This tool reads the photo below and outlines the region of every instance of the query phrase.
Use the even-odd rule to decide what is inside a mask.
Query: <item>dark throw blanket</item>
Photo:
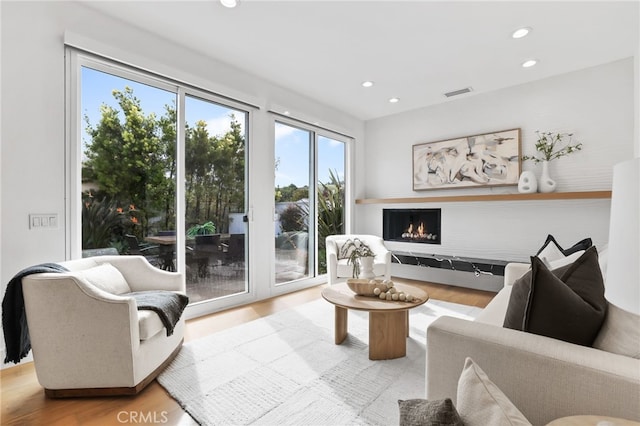
[[[26,268],[16,274],[8,283],[2,304],[2,321],[6,351],[6,356],[3,363],[12,362],[16,364],[29,353],[31,346],[25,310],[22,283],[22,278],[32,274],[52,272],[68,272],[68,270],[62,266],[54,263],[44,263]]]
[[[136,300],[138,310],[152,310],[157,313],[161,320],[167,331],[167,336],[172,336],[174,329],[189,301],[188,297],[182,294],[176,293],[169,291],[142,291],[125,294],[121,296],[130,295]]]

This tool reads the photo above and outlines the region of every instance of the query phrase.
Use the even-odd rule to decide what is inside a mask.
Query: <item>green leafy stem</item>
[[[582,149],[582,143],[572,143],[572,133],[562,133],[544,132],[536,131],[538,139],[535,145],[536,150],[542,155],[536,156],[523,156],[522,161],[530,160],[534,161],[536,164],[543,161],[551,161],[567,155]],[[565,138],[570,139],[565,142]]]

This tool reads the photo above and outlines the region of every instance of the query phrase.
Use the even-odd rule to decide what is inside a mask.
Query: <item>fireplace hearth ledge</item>
[[[392,251],[392,275],[400,277],[445,284],[488,291],[498,291],[503,285],[505,265],[511,261],[490,259],[484,259],[434,254],[399,251]]]

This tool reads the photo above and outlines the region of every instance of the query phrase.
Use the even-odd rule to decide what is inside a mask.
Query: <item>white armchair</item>
[[[56,397],[136,394],[155,378],[179,351],[183,340],[185,322],[183,314],[170,335],[157,313],[151,310],[138,310],[136,299],[123,293],[153,290],[164,290],[185,294],[185,284],[181,274],[163,271],[153,267],[143,256],[100,256],[59,263],[70,272],[33,274],[23,278],[22,283],[27,320],[37,377],[47,396]]]
[[[367,244],[375,255],[373,268],[375,276],[380,276],[386,279],[390,279],[391,271],[391,253],[386,247],[382,238],[374,235],[354,234],[346,235],[332,235],[326,237],[326,251],[328,282],[331,285],[337,283],[340,278],[351,278],[353,274],[353,265],[349,264],[347,259],[340,259],[340,251],[345,242],[356,238]]]

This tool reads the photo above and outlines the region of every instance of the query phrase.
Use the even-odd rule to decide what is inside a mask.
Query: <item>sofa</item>
[[[624,355],[603,350],[611,339],[628,339],[624,344],[638,355],[640,351],[640,316],[623,311],[608,302],[605,320],[592,347],[503,327],[515,281],[528,271],[532,265],[521,263],[511,263],[506,266],[503,287],[474,321],[444,316],[433,322],[427,330],[426,383],[426,395],[429,400],[451,398],[455,404],[458,381],[467,357],[471,358],[533,425],[544,425],[561,417],[577,415],[599,415],[640,421],[640,360],[632,355]],[[623,315],[627,320],[631,317],[632,334],[615,329],[615,319]],[[606,271],[606,253],[602,253],[600,259],[602,271]]]
[[[143,256],[117,256],[107,255],[60,262],[67,271],[30,274],[22,279],[25,309],[37,377],[48,397],[69,397],[111,395],[131,395],[139,392],[154,379],[179,351],[183,341],[185,322],[182,312],[188,300],[183,275],[154,268]],[[172,301],[179,297],[180,304],[171,321],[166,324],[155,310],[141,309],[144,299],[135,298],[140,295],[150,296],[166,296]]]

